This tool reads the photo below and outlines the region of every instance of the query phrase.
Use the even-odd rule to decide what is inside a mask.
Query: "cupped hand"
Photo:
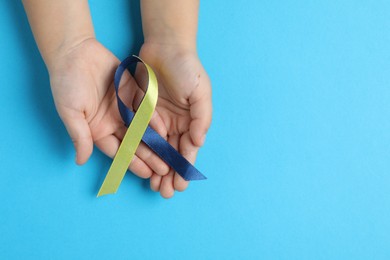
[[[212,113],[211,84],[208,75],[200,62],[196,52],[191,51],[172,45],[157,44],[145,43],[142,47],[140,53],[140,57],[154,69],[158,80],[159,88],[159,97],[156,110],[165,124],[168,142],[174,147],[190,162],[194,163],[199,149],[203,144],[205,140],[206,134],[211,123]],[[169,173],[165,176],[153,174],[150,180],[151,190],[158,191],[165,198],[169,198],[173,196],[175,190],[182,191],[186,189],[189,183],[171,169]]]
[[[52,91],[57,110],[74,144],[76,151],[76,163],[81,164],[86,163],[92,152],[94,143],[103,152],[110,157],[114,156],[125,133],[126,129],[118,111],[113,82],[115,70],[119,64],[119,60],[95,39],[91,38],[86,40],[71,48],[57,58],[53,66],[49,67],[49,71]],[[157,176],[167,175],[169,167],[142,143],[138,148],[129,169],[137,175],[143,178],[148,178],[153,174]],[[137,107],[143,95],[142,91],[137,85],[128,72],[121,80],[120,93],[121,98],[130,108]],[[155,113],[150,124],[161,136],[166,137],[166,127],[159,115]]]

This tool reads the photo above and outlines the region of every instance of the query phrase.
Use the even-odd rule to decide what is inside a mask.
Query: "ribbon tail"
[[[170,166],[182,177],[187,181],[208,179],[199,171],[174,148],[163,138],[154,130],[149,126],[148,126],[141,140],[163,160]]]

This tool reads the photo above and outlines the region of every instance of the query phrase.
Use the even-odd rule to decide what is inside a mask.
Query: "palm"
[[[113,55],[97,42],[93,41],[88,41],[77,47],[68,54],[61,65],[56,68],[58,73],[55,72],[51,78],[52,90],[58,112],[63,119],[67,120],[68,117],[77,116],[82,113],[88,123],[92,124],[98,119],[97,115],[101,116],[103,108],[113,94],[112,87],[111,89],[113,71],[118,63],[117,59]],[[99,136],[102,130],[101,127],[95,125],[91,130],[91,136]],[[116,115],[113,112],[112,116]]]

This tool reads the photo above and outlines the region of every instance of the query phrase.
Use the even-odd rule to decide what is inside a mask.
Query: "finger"
[[[142,142],[141,142],[138,147],[136,151],[136,154],[138,158],[139,158],[146,164],[157,174],[163,176],[167,174],[168,174],[170,168],[169,167],[163,160],[148,147]],[[127,130],[128,129],[124,126],[120,126],[116,131],[114,134],[120,141],[122,140]]]
[[[120,140],[115,136],[111,135],[95,141],[96,144],[99,149],[108,156],[112,158],[114,157],[118,149],[120,144]],[[129,167],[129,170],[133,172],[136,175],[142,178],[150,178],[153,172],[151,168],[147,165],[136,155],[134,155]]]
[[[173,180],[174,175],[174,171],[172,169],[168,174],[162,177],[161,185],[160,186],[160,194],[163,198],[168,199],[172,197],[173,197],[174,193]]]
[[[180,140],[179,151],[190,163],[194,164],[195,162],[199,147],[194,145],[188,132],[186,132],[181,136]],[[174,186],[175,190],[179,191],[183,191],[188,187],[189,183],[190,182],[186,181],[176,172],[174,176]]]
[[[145,179],[147,179],[151,177],[153,173],[153,169],[152,171],[138,156],[134,155],[134,156],[129,167],[129,170],[139,177]]]
[[[159,113],[155,110],[150,121],[149,125],[162,137],[166,140],[167,140],[167,130],[166,126]]]
[[[67,114],[61,117],[70,136],[74,145],[76,152],[76,163],[80,165],[86,163],[92,153],[93,149],[93,142],[91,134],[89,125],[85,118],[84,113],[76,112],[72,111],[70,112],[66,112]]]
[[[211,91],[210,82],[208,78],[204,77],[200,79],[200,86],[204,86],[202,88],[198,88],[196,92],[194,92],[189,101],[190,103],[190,114],[192,119],[189,130],[192,142],[197,146],[202,146],[205,140],[206,134],[210,126],[212,117],[212,108]]]
[[[150,179],[150,186],[153,191],[158,192],[160,189],[161,182],[162,178],[162,176],[155,174],[153,174]]]
[[[162,177],[162,179],[160,189],[160,193],[162,197],[167,198],[171,198],[174,194],[173,177],[174,179],[174,171],[172,168],[171,171],[166,175]],[[178,149],[179,143],[179,135],[173,135],[168,137],[168,142],[176,149]]]
[[[170,168],[162,159],[143,143],[141,142],[137,149],[136,154],[139,158],[143,161],[157,174],[161,176],[168,174]]]

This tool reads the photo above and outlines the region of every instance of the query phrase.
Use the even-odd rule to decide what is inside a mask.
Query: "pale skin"
[[[120,61],[96,40],[87,0],[54,1],[50,0],[23,0],[24,5],[38,46],[49,72],[52,92],[57,110],[74,144],[76,151],[76,163],[84,164],[91,155],[94,144],[104,153],[110,157],[114,157],[126,130],[118,112],[113,85],[113,74]],[[171,0],[158,1],[154,0],[141,0],[142,23],[145,41],[140,52],[140,57],[152,67],[156,73],[159,84],[159,97],[156,109],[150,125],[193,164],[199,149],[204,143],[206,134],[211,122],[212,107],[211,102],[211,87],[209,78],[199,60],[196,49],[197,23],[199,0],[185,0],[181,1]],[[184,191],[189,185],[155,154],[141,143],[129,168],[133,173],[142,178],[150,178],[151,189],[159,192],[165,198],[173,197],[175,191]],[[143,92],[128,73],[121,79],[120,96],[130,108],[136,108],[141,100]]]

